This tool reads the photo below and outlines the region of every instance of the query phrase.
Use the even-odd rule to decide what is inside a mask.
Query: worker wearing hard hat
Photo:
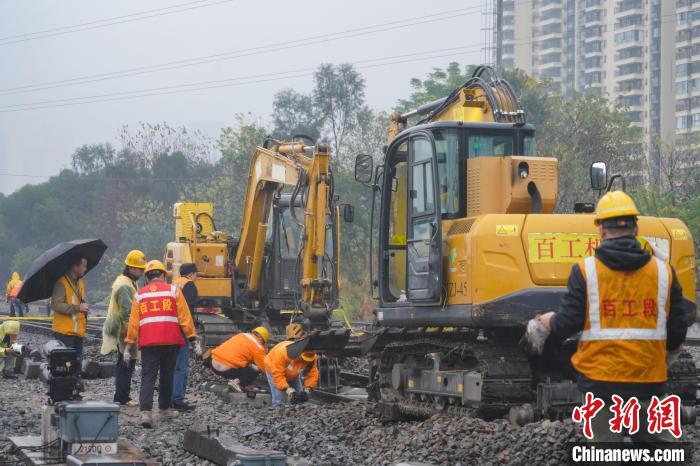
[[[264,361],[266,375],[271,391],[273,407],[282,405],[289,401],[306,401],[310,390],[316,387],[318,383],[319,374],[317,366],[317,354],[312,351],[305,351],[297,358],[290,357],[288,353],[288,347],[296,341],[305,338],[308,334],[308,328],[306,324],[301,322],[294,322],[286,327],[287,340],[281,342],[271,349]]]
[[[252,387],[254,381],[264,368],[264,361],[266,354],[266,345],[269,339],[269,332],[263,325],[255,328],[249,333],[238,333],[211,351],[210,365],[214,373],[229,380],[229,386],[236,392],[244,392],[252,397],[255,392]]]
[[[132,347],[129,364],[124,362],[124,352],[126,345],[125,339],[130,318],[132,301],[137,291],[137,280],[143,275],[147,262],[145,254],[139,250],[132,250],[127,255],[124,261],[124,268],[122,272],[114,281],[111,288],[111,292],[106,319],[103,325],[103,339],[101,353],[105,355],[117,349],[117,361],[115,379],[115,392],[113,401],[128,406],[136,406],[130,396],[131,381],[136,362],[136,348]]]
[[[87,258],[76,256],[71,259],[70,264],[64,275],[55,282],[53,289],[51,299],[53,314],[53,322],[52,327],[54,338],[60,341],[65,345],[76,350],[78,361],[82,360],[84,338],[86,333],[87,315],[90,306],[86,303],[86,293],[83,278],[87,270]]]
[[[18,272],[13,272],[10,280],[8,281],[6,289],[6,300],[10,305],[10,316],[23,317],[28,310],[27,306],[19,300],[18,295],[23,282]]]
[[[694,304],[686,301],[672,267],[665,261],[644,250],[636,238],[638,234],[637,218],[639,213],[633,200],[621,190],[604,194],[597,204],[595,219],[602,240],[594,255],[573,266],[559,312],[540,315],[528,325],[529,329],[539,325],[558,342],[581,331],[577,350],[571,360],[578,373],[578,388],[583,393],[591,392],[609,405],[613,393],[626,400],[635,397],[644,405],[653,396],[662,396],[666,393],[667,366],[679,352],[686,335],[687,325],[685,308],[694,309]],[[593,435],[596,442],[623,442],[623,433],[612,433],[608,423],[613,413],[606,408],[600,411],[593,419]],[[642,424],[632,440],[669,441],[674,438],[666,431],[651,438],[646,426]],[[534,347],[542,348],[541,342]],[[643,423],[646,416],[640,416]]]
[[[174,409],[183,411],[195,409],[193,405],[185,401],[187,383],[190,370],[189,365],[189,346],[185,345],[180,348],[174,374],[172,405]],[[184,297],[193,316],[199,299],[197,288],[195,284],[198,274],[197,266],[193,263],[185,263],[180,266],[179,272],[181,276],[171,282],[181,290]]]
[[[141,412],[141,425],[148,428],[153,426],[152,408],[155,383],[159,372],[159,407],[161,420],[176,418],[178,413],[171,408],[173,381],[173,375],[180,347],[186,344],[185,338],[193,345],[198,345],[195,328],[187,302],[178,288],[165,282],[167,272],[165,266],[159,260],[153,260],[147,263],[144,273],[148,284],[137,292],[132,303],[124,353],[125,362],[130,364],[132,347],[137,342],[141,352],[142,376],[139,399],[139,405]]]
[[[20,330],[20,323],[17,321],[5,321],[0,326],[0,372],[2,372],[2,377],[6,379],[14,379],[15,377],[12,372],[14,371],[16,358],[16,354],[12,347],[15,342]]]

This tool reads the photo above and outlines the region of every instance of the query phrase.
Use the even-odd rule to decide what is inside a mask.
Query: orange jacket
[[[302,374],[304,378],[304,385],[307,389],[317,387],[319,375],[317,365],[317,359],[310,363],[305,362],[301,358],[297,359],[292,359],[288,357],[287,348],[293,341],[283,341],[274,346],[265,358],[265,370],[270,373],[277,389],[282,390],[286,390],[289,386],[288,382],[297,378]]]
[[[189,308],[185,299],[180,289],[176,289],[175,302],[179,324],[186,338],[189,338],[196,335],[196,332]],[[130,317],[125,342],[129,344],[135,343],[138,338],[140,327],[140,319],[141,315],[139,307],[139,303],[135,297],[131,305]]]
[[[262,371],[264,370],[264,363],[266,352],[265,346],[261,344],[256,336],[250,333],[240,333],[233,336],[212,351],[212,359],[233,368],[242,368],[247,367],[253,363]]]

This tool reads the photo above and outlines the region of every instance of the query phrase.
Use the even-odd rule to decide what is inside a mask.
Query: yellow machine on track
[[[372,253],[379,272],[372,282],[379,301],[374,312],[379,332],[362,344],[374,357],[373,394],[382,400],[388,413],[418,414],[446,408],[455,409],[478,407],[485,416],[499,416],[509,411],[520,420],[555,415],[578,400],[569,360],[576,342],[568,341],[556,359],[529,358],[518,345],[527,321],[537,314],[558,309],[572,264],[592,254],[599,241],[591,213],[594,206],[580,203],[572,214],[553,213],[557,202],[558,160],[535,155],[535,127],[526,123],[525,114],[509,84],[488,67],[478,67],[470,80],[446,97],[403,115],[394,115],[384,162],[375,169],[371,156],[357,156],[355,178],[379,192],[379,243]],[[686,225],[678,219],[639,217],[640,239],[660,257],[672,263],[689,304],[695,302],[695,261],[692,237]],[[685,399],[695,401],[696,374],[694,365],[683,359],[673,367],[670,385]],[[591,168],[597,179],[607,183],[604,163]],[[411,127],[407,120],[415,117],[423,118]]]
[[[235,331],[263,324],[272,327],[284,328],[291,316],[301,314],[312,322],[313,327],[322,329],[328,326],[331,312],[338,304],[338,248],[341,207],[333,190],[333,179],[329,164],[329,150],[326,144],[307,145],[303,140],[281,141],[268,138],[262,146],[257,147],[251,158],[239,238],[233,238],[215,229],[212,203],[177,203],[173,211],[176,222],[176,240],[166,245],[165,265],[176,279],[181,263],[195,262],[200,275],[195,282],[200,296],[200,307],[219,307],[228,319],[200,314],[198,320],[205,328],[204,345],[209,346],[217,344]],[[342,205],[342,219],[352,221],[352,206]],[[333,344],[343,346],[347,341],[347,332],[342,332],[344,337]]]

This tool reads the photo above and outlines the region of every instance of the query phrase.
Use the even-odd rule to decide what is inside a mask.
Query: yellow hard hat
[[[304,324],[297,322],[293,322],[286,326],[285,330],[286,338],[289,339],[301,339],[305,338],[308,334],[308,329]]]
[[[595,213],[595,224],[598,225],[605,220],[622,217],[636,217],[640,214],[632,198],[623,191],[613,191],[605,194],[598,202]]]
[[[167,273],[167,271],[164,265],[161,261],[157,260],[151,260],[146,264],[145,269],[145,273],[147,274],[152,271],[162,271],[163,273]]]
[[[304,351],[301,356],[302,359],[307,362],[313,362],[316,358],[317,357],[316,352],[312,351]]]
[[[139,250],[131,250],[127,255],[124,262],[126,266],[131,267],[142,269],[146,267],[147,262],[145,254]]]
[[[6,335],[18,335],[20,330],[20,322],[18,321],[11,320],[3,323],[2,326],[3,329]]]
[[[260,326],[253,329],[252,332],[256,334],[262,338],[263,342],[267,343],[269,339],[269,332],[264,326]]]

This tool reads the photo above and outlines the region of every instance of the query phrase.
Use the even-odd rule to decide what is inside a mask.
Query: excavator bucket
[[[332,330],[312,330],[306,338],[299,340],[287,347],[287,351],[290,358],[297,358],[305,351],[312,351],[323,352],[330,356],[342,353],[344,348],[347,344],[350,337],[350,330],[346,329],[336,329]]]

